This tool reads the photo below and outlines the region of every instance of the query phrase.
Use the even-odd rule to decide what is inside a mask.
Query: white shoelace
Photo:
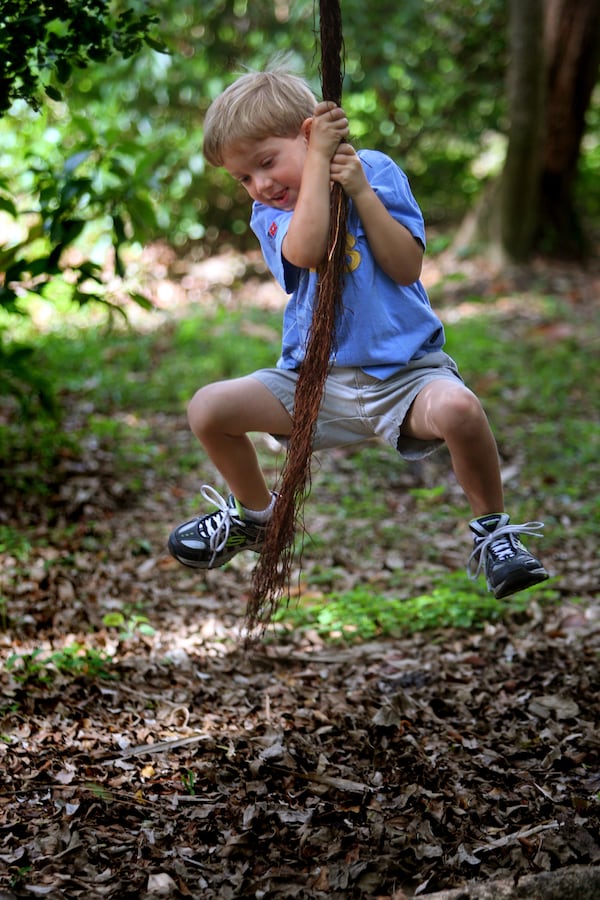
[[[223,550],[227,543],[231,529],[232,521],[236,516],[236,510],[231,508],[223,496],[212,486],[206,484],[201,487],[202,497],[218,509],[218,511],[205,518],[203,524],[209,540],[209,545],[213,555],[211,562],[214,561],[216,554]]]
[[[467,565],[467,573],[474,581],[478,576],[484,563],[485,551],[494,543],[498,542],[498,546],[494,546],[494,554],[501,558],[508,558],[515,554],[515,548],[510,536],[524,534],[536,537],[541,537],[540,530],[544,527],[544,523],[537,521],[533,521],[518,525],[508,524],[500,527],[478,542],[470,556]]]

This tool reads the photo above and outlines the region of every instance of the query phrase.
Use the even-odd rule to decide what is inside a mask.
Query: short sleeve
[[[368,180],[374,191],[379,197],[391,215],[408,229],[412,235],[420,241],[424,248],[426,243],[423,215],[412,193],[407,176],[391,158],[377,151],[359,151],[359,155]]]
[[[292,293],[298,284],[299,270],[284,259],[282,251],[282,244],[288,229],[292,216],[292,212],[280,211],[268,206],[254,202],[250,225],[258,239],[266,262],[273,275],[282,288],[288,293]]]

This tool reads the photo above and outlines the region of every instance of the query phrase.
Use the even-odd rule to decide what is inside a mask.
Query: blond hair
[[[223,163],[223,156],[227,149],[242,142],[263,140],[269,137],[283,137],[296,136],[305,120],[313,115],[317,100],[306,82],[301,78],[282,70],[276,69],[269,71],[244,74],[214,100],[207,112],[204,123],[203,153],[210,164],[220,167]]]

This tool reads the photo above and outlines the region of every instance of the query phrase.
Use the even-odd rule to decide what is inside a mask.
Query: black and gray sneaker
[[[194,568],[207,569],[220,567],[242,550],[260,551],[268,525],[245,519],[242,508],[232,494],[226,501],[215,489],[205,484],[201,489],[202,496],[217,508],[215,512],[190,520],[178,526],[171,534],[168,541],[168,549],[172,556],[182,564]]]
[[[468,561],[467,570],[472,579],[476,579],[483,568],[488,588],[496,598],[500,599],[546,580],[549,576],[541,562],[528,552],[519,539],[519,534],[526,534],[538,537],[543,526],[542,522],[530,522],[520,525],[511,525],[508,514],[501,513],[484,516],[470,521],[470,528],[474,535],[474,548]]]

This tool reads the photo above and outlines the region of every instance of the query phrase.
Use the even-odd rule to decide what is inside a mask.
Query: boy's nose
[[[267,174],[263,175],[257,176],[256,181],[256,185],[257,189],[260,193],[264,193],[266,189],[272,185],[272,180]]]

